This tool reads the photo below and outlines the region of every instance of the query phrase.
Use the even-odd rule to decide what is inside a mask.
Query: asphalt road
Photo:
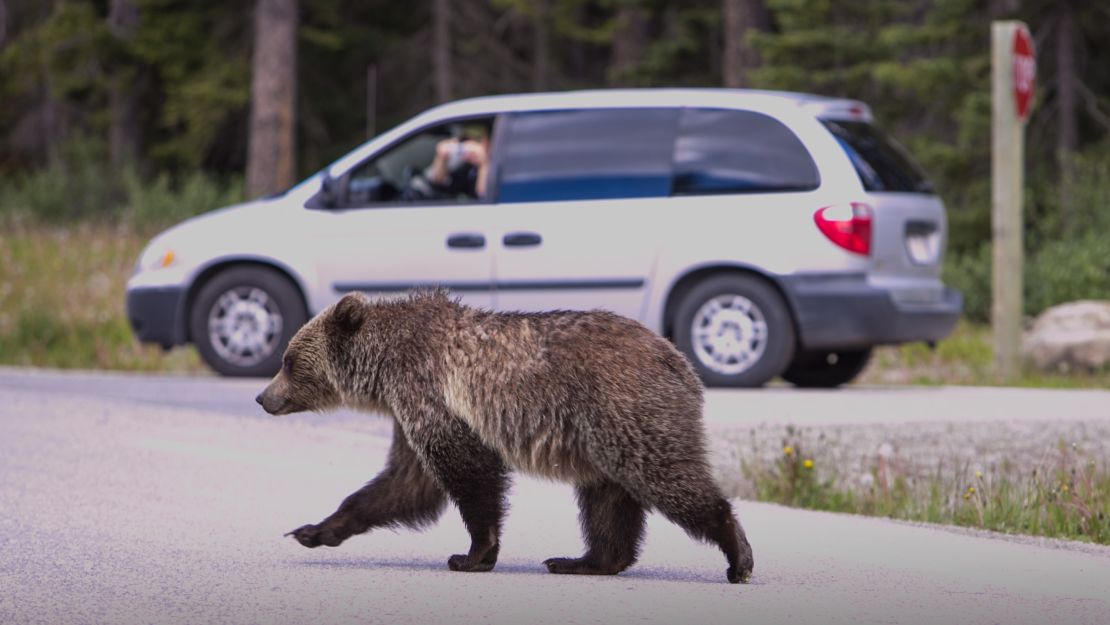
[[[615,578],[569,577],[548,575],[540,562],[551,555],[578,555],[581,545],[571,490],[563,485],[518,478],[497,569],[492,573],[468,574],[448,572],[445,558],[466,548],[467,536],[453,508],[429,532],[380,532],[354,538],[339,548],[306,550],[281,534],[322,517],[381,468],[391,430],[385,420],[357,413],[268,417],[251,400],[265,382],[0,370],[0,623],[428,623],[1051,623],[1058,625],[1110,623],[1110,549],[1054,541],[1014,540],[881,520],[801,511],[742,501],[736,507],[755,549],[756,569],[752,585],[726,585],[723,558],[716,550],[692,541],[658,515],[652,515],[641,563]],[[809,393],[770,389],[752,392],[710,392],[706,405],[711,435],[776,418],[808,423],[906,423],[960,419],[1110,419],[1110,393],[979,389],[872,389]]]

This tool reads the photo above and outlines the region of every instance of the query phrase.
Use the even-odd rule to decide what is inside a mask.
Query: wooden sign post
[[[1019,371],[1022,324],[1023,262],[1023,184],[1024,128],[1033,98],[1036,63],[1032,39],[1024,23],[1017,21],[997,21],[992,24],[992,258],[992,318],[996,372],[1004,380],[1011,380]]]

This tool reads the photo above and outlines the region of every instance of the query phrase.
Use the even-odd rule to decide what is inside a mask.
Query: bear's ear
[[[353,292],[344,296],[335,306],[329,318],[330,325],[342,334],[350,334],[356,332],[365,324],[369,303],[364,294]]]

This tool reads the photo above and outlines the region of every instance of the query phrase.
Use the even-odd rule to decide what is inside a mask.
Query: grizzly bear
[[[334,514],[315,525],[305,525],[289,533],[304,547],[333,546],[373,528],[404,526],[419,529],[436,521],[449,497],[457,506],[472,540],[468,553],[450,556],[447,566],[454,571],[490,571],[497,561],[510,469],[574,484],[587,551],[580,558],[550,558],[544,562],[551,573],[616,575],[634,563],[639,555],[647,511],[654,508],[693,537],[718,545],[726,557],[728,582],[749,581],[753,568],[752,551],[744,532],[709,471],[701,414],[703,387],[687,360],[667,341],[636,322],[608,312],[495,313],[463,306],[441,291],[412,293],[405,298],[372,302],[362,294],[350,294],[312,319],[290,340],[280,372],[256,400],[272,415],[345,406],[388,414],[394,419],[394,436],[386,467],[377,477],[344,500]]]

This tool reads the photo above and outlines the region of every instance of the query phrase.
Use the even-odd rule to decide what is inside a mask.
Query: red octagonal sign
[[[1013,46],[1013,90],[1017,116],[1022,122],[1027,119],[1033,97],[1035,84],[1036,64],[1034,47],[1032,39],[1027,29],[1022,25],[1014,29]]]

